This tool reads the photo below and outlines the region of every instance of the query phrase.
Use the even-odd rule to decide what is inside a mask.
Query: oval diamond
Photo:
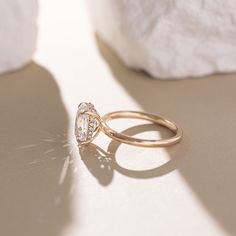
[[[96,118],[86,113],[87,112],[91,112],[97,114],[93,104],[83,102],[82,104],[81,102],[78,108],[75,124],[75,134],[76,138],[79,143],[89,142],[92,139],[93,135],[93,134],[97,129],[99,125],[99,123]]]

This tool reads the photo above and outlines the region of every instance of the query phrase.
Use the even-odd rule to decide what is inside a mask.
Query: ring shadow
[[[66,110],[61,99],[59,89],[53,76],[45,69],[35,63],[32,63],[21,70],[0,76],[0,110],[1,114],[0,131],[0,229],[0,235],[10,236],[14,235],[35,236],[56,236],[60,235],[70,223],[72,217],[70,208],[71,196],[70,194],[73,182],[72,169],[72,158],[68,142],[67,134],[68,126],[68,118]]]
[[[109,145],[106,152],[98,146],[92,143],[85,145],[79,147],[79,150],[81,158],[93,176],[98,180],[101,185],[106,186],[110,184],[113,180],[114,172],[116,171],[128,177],[145,179],[149,178],[153,178],[164,175],[176,169],[181,158],[175,158],[170,160],[164,164],[160,166],[155,167],[151,169],[143,170],[137,170],[127,169],[119,165],[116,159],[116,154],[118,149],[121,145],[125,145],[113,140],[109,143]],[[139,125],[126,129],[122,133],[127,135],[132,136],[145,132],[150,131],[156,131],[166,138],[170,136],[166,129],[156,125],[152,124],[142,124],[144,125]]]
[[[101,38],[96,37],[98,48],[103,58],[110,68],[115,78],[124,88],[137,102],[146,111],[163,115],[174,120],[181,125],[184,132],[184,138],[182,142],[173,149],[166,149],[171,159],[182,158],[177,168],[194,193],[219,224],[231,234],[236,236],[236,206],[235,202],[236,196],[235,182],[236,178],[236,147],[235,143],[236,117],[236,105],[235,107],[236,95],[235,91],[236,85],[236,74],[220,75],[213,75],[202,78],[177,81],[172,80],[166,81],[153,79],[145,73],[131,70],[123,65],[105,42]]]

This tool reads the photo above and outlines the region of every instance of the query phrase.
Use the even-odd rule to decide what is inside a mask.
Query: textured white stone
[[[0,73],[9,71],[20,68],[30,61],[33,53],[35,49],[37,29],[36,25],[36,21],[38,8],[36,0],[0,0]]]
[[[89,5],[93,18],[94,25],[96,30],[103,40],[111,46],[126,65],[130,67],[147,71],[153,76],[159,78],[182,78],[190,76],[201,76],[207,74],[219,72],[230,72],[236,70],[236,0],[230,0],[144,0],[95,0],[97,1],[90,0]]]

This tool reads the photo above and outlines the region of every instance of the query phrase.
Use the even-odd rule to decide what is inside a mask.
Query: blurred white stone
[[[98,0],[90,0],[89,5],[93,18],[95,29],[102,38],[105,41],[111,46],[126,65],[130,67],[146,71],[156,78],[182,78],[192,76],[200,76],[212,73],[221,72],[229,72],[236,71],[236,0],[198,0],[194,1],[178,0]]]
[[[0,0],[0,73],[8,72],[9,71],[20,68],[27,63],[31,61],[32,55],[35,49],[37,31],[36,22],[38,7],[36,0]]]

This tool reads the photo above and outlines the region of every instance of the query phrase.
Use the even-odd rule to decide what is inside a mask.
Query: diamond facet
[[[89,116],[86,114],[80,114],[77,119],[76,123],[77,129],[77,134],[76,136],[78,140],[82,142],[86,141],[88,133],[89,121]]]
[[[84,102],[83,102],[79,104],[78,108],[78,112],[81,113],[82,113],[88,110],[88,104]]]
[[[94,133],[97,129],[99,125],[99,123],[96,118],[86,113],[87,112],[91,112],[97,114],[97,113],[93,105],[93,104],[84,102],[79,105],[76,118],[75,127],[75,134],[76,138],[79,143],[89,142],[92,138]]]

